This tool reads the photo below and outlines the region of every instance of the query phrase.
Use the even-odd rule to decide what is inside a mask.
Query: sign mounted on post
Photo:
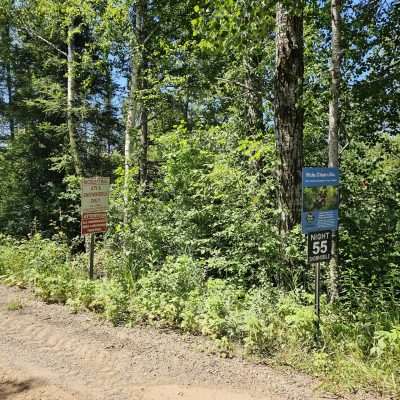
[[[317,263],[331,260],[332,248],[332,231],[322,231],[308,234],[308,263]]]
[[[93,177],[91,178],[83,178],[81,182],[81,234],[84,235],[92,233],[99,233],[107,231],[107,222],[108,200],[110,188],[110,177]]]
[[[326,230],[335,231],[338,229],[339,188],[339,172],[338,168],[303,168],[302,177],[302,213],[301,220],[303,233],[307,234],[313,232],[328,231]]]

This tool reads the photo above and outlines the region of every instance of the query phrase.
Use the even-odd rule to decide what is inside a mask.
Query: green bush
[[[346,304],[327,304],[325,295],[321,299],[321,334],[318,347],[315,341],[313,296],[302,290],[283,291],[266,281],[263,285],[249,289],[232,281],[205,277],[204,265],[188,256],[168,257],[159,269],[150,269],[135,280],[127,265],[123,263],[118,269],[119,257],[105,250],[100,251],[99,268],[105,270],[105,278],[89,282],[86,276],[85,268],[87,260],[85,256],[71,256],[64,245],[35,237],[30,240],[17,242],[5,237],[0,237],[0,262],[1,280],[11,284],[33,287],[37,295],[47,302],[65,302],[75,311],[86,309],[96,312],[114,324],[129,323],[145,321],[182,329],[189,332],[205,334],[213,338],[223,355],[231,354],[234,343],[243,345],[246,352],[250,354],[273,357],[277,360],[309,372],[328,377],[330,381],[351,389],[363,387],[390,393],[398,393],[400,381],[400,317],[395,313],[363,312],[359,310],[349,313]]]
[[[341,219],[342,225],[340,236],[341,259],[342,267],[341,277],[342,295],[348,311],[361,310],[388,312],[399,309],[400,305],[400,163],[400,136],[394,137],[382,136],[376,145],[371,147],[361,143],[354,144],[345,154],[343,162]]]
[[[96,286],[96,281],[91,281],[84,279],[78,279],[73,283],[75,283],[74,292],[71,297],[68,298],[66,302],[71,308],[75,313],[82,309],[86,309],[96,311],[94,306],[93,308],[93,303],[95,298]]]
[[[210,279],[207,284],[207,291],[202,314],[200,317],[201,321],[202,333],[208,335],[218,338],[227,337],[234,340],[239,338],[240,334],[240,330],[239,326],[241,306],[245,296],[244,290],[227,283],[226,281],[218,279]]]
[[[96,281],[94,293],[92,302],[88,306],[88,308],[102,314],[104,318],[110,321],[115,325],[120,324],[126,321],[128,316],[128,294],[121,286],[118,282],[111,280],[99,280],[101,281]]]
[[[202,279],[201,272],[199,268],[192,259],[186,256],[183,256],[176,259],[168,258],[162,268],[158,271],[153,271],[147,275],[140,278],[137,282],[135,295],[131,300],[130,310],[134,319],[138,318],[156,321],[157,320],[167,324],[175,325],[179,325],[182,319],[181,314],[187,300],[190,296],[191,292],[202,285]]]

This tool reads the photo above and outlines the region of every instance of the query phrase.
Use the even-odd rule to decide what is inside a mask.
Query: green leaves
[[[360,306],[358,299],[362,292],[367,291],[376,294],[372,297],[361,295],[364,307],[383,309],[390,309],[397,306],[399,300],[395,294],[399,292],[400,282],[397,270],[400,260],[398,253],[398,246],[400,235],[397,222],[400,218],[399,185],[400,180],[399,171],[399,138],[382,137],[379,143],[369,149],[365,144],[355,143],[346,153],[343,162],[343,196],[341,216],[343,231],[341,242],[342,254],[346,267],[343,272],[343,287],[345,291],[345,300],[350,304],[356,302]]]

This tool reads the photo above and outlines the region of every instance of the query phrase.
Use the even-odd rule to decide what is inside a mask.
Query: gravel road
[[[60,305],[47,305],[35,299],[29,290],[21,290],[0,285],[0,400],[192,400],[286,400],[333,399],[337,397],[318,391],[319,383],[310,377],[293,372],[285,372],[238,358],[225,359],[211,352],[212,345],[207,339],[149,327],[114,327],[90,313],[71,314],[67,307]],[[374,399],[359,394],[348,399]],[[22,308],[11,311],[13,304],[22,304]]]

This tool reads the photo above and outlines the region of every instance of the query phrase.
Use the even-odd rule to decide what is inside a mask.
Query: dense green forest
[[[361,388],[400,394],[400,2],[389,0],[256,0],[0,0],[0,279],[11,284],[31,285],[44,300],[66,302],[75,310],[90,308],[116,323],[145,321],[212,336],[225,354],[231,354],[234,344],[242,344],[248,353],[268,357],[318,375],[353,390]],[[301,171],[304,166],[340,167],[340,225],[331,262],[322,266],[322,336],[315,342],[313,303],[314,270],[306,261],[306,240],[300,229]],[[94,282],[87,279],[84,240],[80,235],[80,178],[110,175],[112,184],[108,232],[97,237]]]

